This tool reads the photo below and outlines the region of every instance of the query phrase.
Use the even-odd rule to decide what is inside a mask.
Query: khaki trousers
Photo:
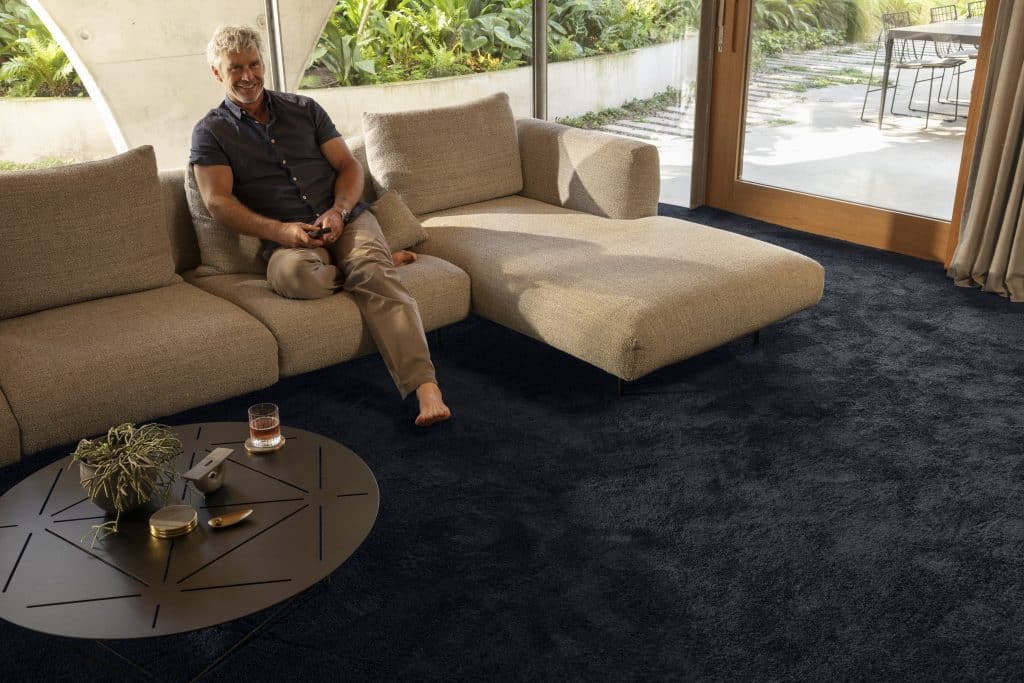
[[[389,251],[376,218],[365,210],[358,218],[345,227],[339,239],[327,248],[277,248],[268,262],[267,279],[274,292],[289,298],[310,299],[326,297],[342,288],[352,295],[393,379],[403,398],[425,382],[437,382],[416,301],[411,297],[398,277]]]

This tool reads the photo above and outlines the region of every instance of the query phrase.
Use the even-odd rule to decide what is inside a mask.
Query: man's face
[[[216,78],[223,83],[228,97],[238,105],[249,105],[258,103],[263,93],[263,82],[264,66],[258,50],[253,49],[244,52],[232,53],[222,57],[220,67],[213,67],[213,73]]]

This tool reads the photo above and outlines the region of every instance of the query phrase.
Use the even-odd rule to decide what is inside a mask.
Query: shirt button
[[[273,144],[276,144],[276,139],[272,138],[271,138],[270,142]]]
[[[307,196],[306,195],[302,195],[302,198],[303,200],[307,200]]]
[[[298,182],[298,181],[297,177],[292,176],[294,177],[292,177],[293,182]]]
[[[287,166],[287,162],[286,160],[282,160],[281,165],[283,166]]]

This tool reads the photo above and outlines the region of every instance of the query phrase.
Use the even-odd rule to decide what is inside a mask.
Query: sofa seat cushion
[[[540,340],[628,381],[666,365],[693,356],[816,304],[823,292],[823,269],[818,263],[795,252],[722,230],[664,217],[619,220],[598,217],[519,196],[488,201],[421,217],[430,237],[418,249],[452,262],[470,274],[473,312]]]
[[[376,347],[363,323],[359,310],[351,295],[341,292],[325,298],[309,300],[286,299],[273,292],[265,279],[241,274],[203,277],[192,280],[190,274],[185,275],[199,287],[239,306],[265,325],[276,337],[279,349],[280,376],[291,376],[325,367],[376,351]],[[423,256],[413,263],[400,267],[397,272],[410,293],[417,301],[425,330],[431,330],[462,320],[468,315],[470,287],[469,278],[460,268],[439,259]]]
[[[97,298],[152,289],[181,281],[175,273],[153,147],[143,146],[108,159],[60,167],[0,174],[0,218],[3,228],[3,248],[0,252],[0,320]]]
[[[183,282],[172,286],[72,305],[0,322],[0,385],[20,426],[22,451],[27,453],[105,432],[109,426],[126,421],[141,422],[271,385],[277,380],[277,357],[275,339],[262,325],[233,305]]]

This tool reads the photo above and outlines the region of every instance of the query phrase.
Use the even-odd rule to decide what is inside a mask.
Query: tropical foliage
[[[784,52],[795,52],[852,42],[873,41],[879,33],[882,13],[909,11],[911,23],[926,23],[929,17],[928,8],[940,5],[957,4],[950,0],[755,0],[754,5],[751,64],[756,71],[767,57],[778,55]],[[959,2],[959,14],[965,14],[965,1]]]
[[[532,55],[532,0],[340,0],[318,44],[304,84],[313,87],[325,85],[355,85],[413,80],[511,68],[529,63]],[[549,0],[548,33],[549,60],[559,61],[641,47],[674,39],[699,22],[700,0]]]
[[[0,0],[0,95],[19,97],[44,96],[66,96],[83,95],[86,91],[65,53],[36,15],[22,0]]]
[[[833,32],[847,42],[875,39],[880,26],[880,18],[883,13],[909,11],[912,23],[926,23],[929,17],[928,8],[940,5],[957,4],[961,15],[966,13],[966,1],[942,0],[755,0],[754,5],[754,30],[761,29],[786,32],[825,31]]]

